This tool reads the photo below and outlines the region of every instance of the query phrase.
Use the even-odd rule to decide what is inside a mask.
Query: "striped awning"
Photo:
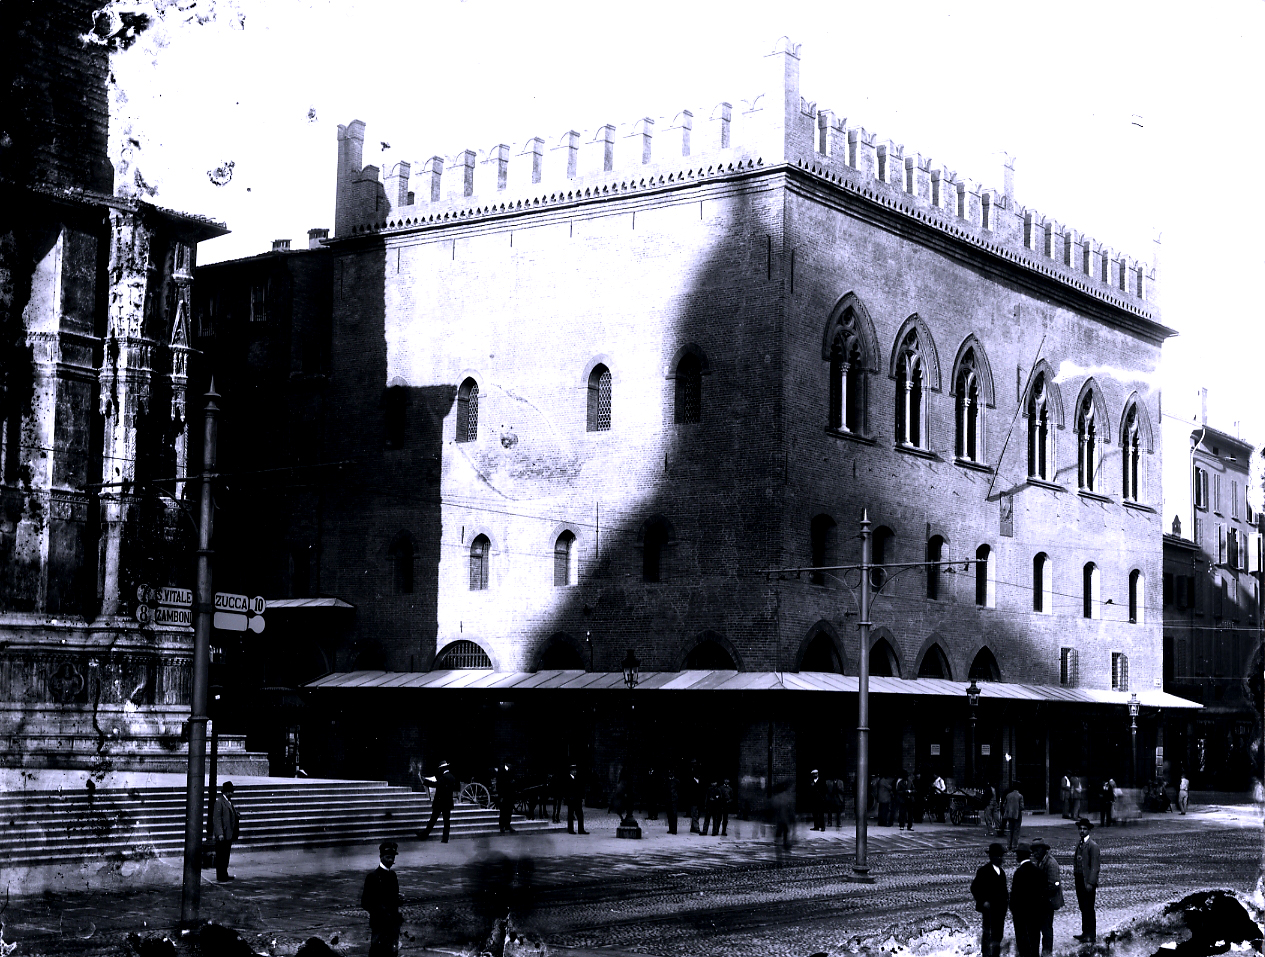
[[[618,689],[625,690],[622,672],[588,672],[573,670],[526,672],[500,672],[483,669],[418,672],[358,671],[329,674],[303,686],[311,690],[370,689],[454,690],[512,692],[547,690],[570,691]],[[636,692],[657,691],[781,691],[857,693],[858,677],[820,672],[741,672],[729,670],[693,670],[676,672],[642,672]],[[998,682],[979,682],[982,699],[1081,704],[1128,705],[1131,693],[1112,690]],[[870,677],[870,694],[965,697],[965,684],[950,679]],[[1137,692],[1140,705],[1150,708],[1202,708],[1198,703],[1153,688]]]

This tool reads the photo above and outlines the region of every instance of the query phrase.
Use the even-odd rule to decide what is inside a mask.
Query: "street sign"
[[[193,626],[193,614],[191,608],[185,608],[160,605],[152,611],[152,620],[154,624],[165,625],[174,625]]]
[[[193,593],[191,589],[170,587],[161,587],[154,590],[157,602],[161,605],[191,607],[193,599]]]
[[[214,613],[213,624],[214,628],[227,631],[245,632],[249,624],[247,615],[234,612],[217,611]]]
[[[217,612],[222,611],[245,613],[249,610],[249,601],[248,596],[231,593],[221,593],[217,592],[214,597],[214,608]]]

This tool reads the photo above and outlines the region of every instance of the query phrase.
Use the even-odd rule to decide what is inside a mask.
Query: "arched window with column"
[[[827,426],[832,429],[863,436],[867,431],[869,381],[877,358],[877,346],[872,323],[863,302],[850,291],[837,302],[827,322],[822,343],[822,359],[828,362],[828,411]]]
[[[1079,489],[1088,492],[1100,493],[1104,441],[1109,435],[1103,407],[1092,378],[1083,389],[1077,405],[1076,426],[1078,449],[1077,472]]]
[[[918,331],[912,328],[906,335],[899,348],[896,369],[895,402],[896,440],[898,444],[918,448],[927,448],[926,423],[926,375]]]
[[[952,391],[955,401],[955,456],[961,461],[984,464],[987,453],[985,446],[985,410],[993,406],[994,398],[992,375],[981,342],[972,334],[967,336],[959,349],[953,372]]]
[[[1126,401],[1121,420],[1120,438],[1122,454],[1122,496],[1124,500],[1145,504],[1147,497],[1147,482],[1146,465],[1153,448],[1151,424],[1146,408],[1138,394],[1134,393]]]
[[[1026,410],[1028,421],[1028,473],[1031,478],[1052,482],[1056,474],[1055,457],[1055,427],[1058,413],[1057,396],[1051,373],[1043,368],[1039,368],[1034,375],[1027,399]]]

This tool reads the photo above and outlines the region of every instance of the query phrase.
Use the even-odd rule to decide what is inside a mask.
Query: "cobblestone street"
[[[749,825],[732,826],[729,838],[665,835],[663,821],[646,823],[646,839],[637,843],[613,838],[614,818],[594,813],[589,837],[555,835],[512,838],[497,842],[405,843],[397,867],[405,900],[406,934],[400,953],[455,952],[480,935],[511,883],[514,907],[553,950],[658,955],[837,954],[870,935],[911,936],[927,918],[967,929],[976,925],[967,887],[989,841],[979,829],[932,824],[911,833],[872,827],[871,858],[874,886],[848,883],[852,860],[851,828],[800,835],[791,852],[781,855]],[[201,916],[236,929],[258,952],[292,953],[305,938],[317,935],[354,955],[367,951],[366,915],[358,908],[360,883],[377,858],[372,848],[249,855],[234,860],[238,880],[231,884],[203,883]],[[1100,932],[1194,890],[1217,887],[1247,892],[1256,879],[1261,860],[1261,830],[1251,807],[1216,814],[1157,817],[1132,826],[1098,830],[1105,860],[1098,902]],[[18,941],[21,954],[124,955],[126,933],[172,933],[179,910],[179,862],[166,862],[171,884],[135,890],[56,893],[10,900],[4,914],[6,941]],[[1067,820],[1033,817],[1024,831],[1025,840],[1039,834],[1048,839],[1070,885],[1074,830]],[[1073,894],[1056,918],[1056,942],[1066,951],[1080,928]]]

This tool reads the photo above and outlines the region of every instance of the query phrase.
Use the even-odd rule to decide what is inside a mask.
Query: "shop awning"
[[[311,690],[372,689],[451,690],[508,692],[625,689],[622,672],[547,671],[531,672],[497,672],[484,669],[417,672],[358,671],[329,674],[303,686]],[[751,672],[694,670],[675,672],[643,672],[635,691],[729,691],[858,692],[858,677],[819,672]],[[979,682],[982,699],[1127,706],[1131,693],[1111,690],[997,682]],[[870,694],[932,696],[965,699],[965,684],[950,679],[870,677]],[[1150,708],[1202,708],[1199,704],[1154,688],[1137,692],[1140,705]]]
[[[352,609],[356,607],[340,599],[329,597],[314,597],[310,598],[270,599],[266,602],[267,611],[278,610],[310,609],[317,608],[329,608]]]

